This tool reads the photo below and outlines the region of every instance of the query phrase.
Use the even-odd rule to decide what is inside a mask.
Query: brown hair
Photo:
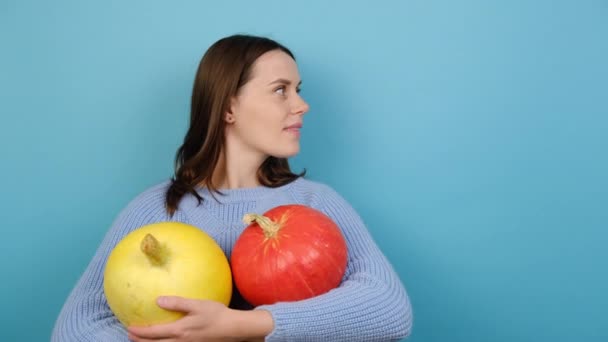
[[[170,216],[174,214],[183,196],[189,193],[195,196],[201,204],[202,198],[196,191],[196,185],[203,185],[213,192],[220,193],[211,182],[211,177],[218,162],[224,144],[225,134],[225,123],[223,116],[229,108],[231,98],[237,95],[238,90],[250,80],[253,63],[264,53],[274,50],[282,50],[295,60],[294,56],[287,48],[273,40],[267,38],[248,35],[233,35],[219,40],[210,47],[201,59],[195,78],[191,101],[190,124],[183,143],[177,151],[175,161],[175,174],[166,193],[166,209]],[[264,186],[277,187],[287,184],[304,175],[305,171],[300,174],[292,173],[286,158],[277,158],[270,156],[262,164],[257,172],[258,181]]]

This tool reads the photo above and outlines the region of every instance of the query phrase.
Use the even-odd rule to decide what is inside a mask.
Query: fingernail
[[[157,298],[157,304],[161,305],[166,304],[167,299],[165,298],[167,297],[161,297],[163,296]]]

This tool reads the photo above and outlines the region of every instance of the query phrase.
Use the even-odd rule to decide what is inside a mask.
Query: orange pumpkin
[[[271,209],[263,215],[245,214],[244,221],[249,224],[235,243],[231,257],[232,274],[237,288],[243,297],[250,303],[255,306],[283,301],[297,301],[323,294],[338,286],[343,278],[347,262],[347,246],[340,229],[333,220],[318,210],[302,205],[285,205]]]

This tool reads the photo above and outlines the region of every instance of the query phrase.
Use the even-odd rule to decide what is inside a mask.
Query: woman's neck
[[[220,157],[213,173],[212,183],[216,189],[231,189],[250,188],[260,186],[257,174],[259,168],[264,161],[266,156],[250,153],[238,153],[235,149],[231,149],[227,145],[220,155]]]

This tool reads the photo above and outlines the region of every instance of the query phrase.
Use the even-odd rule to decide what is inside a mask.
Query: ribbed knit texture
[[[114,247],[126,234],[146,224],[163,221],[181,221],[198,227],[213,237],[229,258],[236,240],[245,227],[242,218],[244,214],[252,212],[262,214],[273,207],[286,204],[303,204],[320,210],[333,219],[342,230],[347,242],[348,252],[348,265],[342,284],[337,288],[317,297],[297,302],[285,302],[255,308],[269,310],[274,320],[275,328],[265,341],[366,341],[395,341],[409,336],[412,326],[412,310],[405,290],[393,268],[378,248],[359,216],[347,202],[331,188],[323,184],[301,178],[280,188],[259,187],[243,189],[223,190],[223,195],[215,195],[215,200],[207,189],[197,189],[204,200],[200,206],[195,197],[190,195],[184,197],[175,216],[169,218],[165,211],[164,200],[168,182],[152,187],[134,199],[119,215],[108,232],[89,265],[66,301],[58,318],[52,336],[51,341],[128,341],[125,328],[120,324],[109,309],[103,290],[103,274],[107,258]],[[248,308],[235,297],[231,306],[237,308]]]

